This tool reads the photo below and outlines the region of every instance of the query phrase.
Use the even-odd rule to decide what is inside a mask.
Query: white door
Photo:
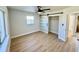
[[[59,27],[58,38],[64,41],[66,41],[67,35],[67,16],[65,15],[60,15],[59,18]]]
[[[40,30],[43,32],[48,33],[48,16],[41,16],[40,23]]]

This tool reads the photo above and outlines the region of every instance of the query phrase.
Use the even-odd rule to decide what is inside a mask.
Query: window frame
[[[2,38],[2,34],[3,32],[2,32],[2,29],[1,30],[0,44],[2,44],[4,41],[6,36],[5,13],[4,11],[0,10],[1,13],[2,13],[3,16],[3,20],[2,21],[3,22],[2,25],[4,30],[3,31],[4,31],[4,37]],[[2,28],[2,27],[1,28]]]
[[[34,25],[34,18],[35,18],[34,16],[26,16],[26,23],[27,23],[27,25]],[[33,19],[31,18],[30,17],[33,17]],[[29,17],[28,19],[27,17]],[[30,18],[30,19],[29,18]]]

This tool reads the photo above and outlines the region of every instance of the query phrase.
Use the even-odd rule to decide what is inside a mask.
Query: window
[[[34,24],[34,16],[26,16],[27,24],[29,25]]]
[[[4,12],[2,11],[0,11],[0,45],[4,40],[6,35],[5,22]]]

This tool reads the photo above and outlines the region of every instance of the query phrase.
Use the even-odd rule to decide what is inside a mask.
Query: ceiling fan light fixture
[[[38,12],[38,14],[42,14],[42,12]]]

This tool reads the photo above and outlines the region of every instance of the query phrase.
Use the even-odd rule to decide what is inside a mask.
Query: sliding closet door
[[[43,32],[48,33],[48,16],[41,16],[40,23],[40,30]]]
[[[6,35],[5,22],[4,12],[2,11],[0,11],[0,42],[1,44],[4,40]]]

